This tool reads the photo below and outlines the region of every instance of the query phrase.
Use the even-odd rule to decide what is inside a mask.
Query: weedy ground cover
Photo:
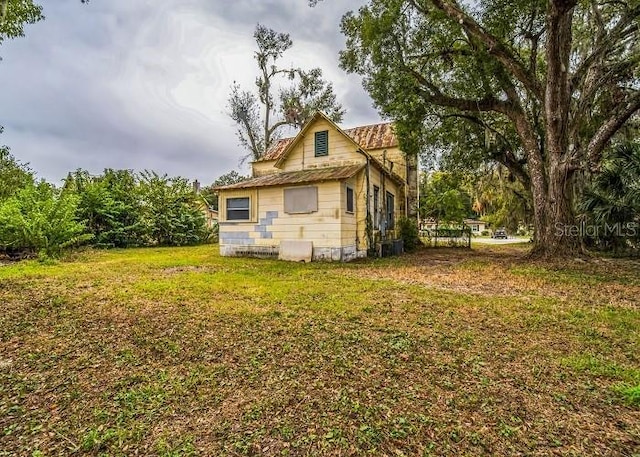
[[[294,264],[271,260],[220,258],[214,245],[201,247],[87,252],[53,265],[29,262],[0,266],[0,456],[125,455],[189,456],[194,455],[585,455],[638,456],[640,446],[640,264],[629,260],[606,259],[558,264],[526,262],[524,246],[424,250],[402,257],[341,264]]]

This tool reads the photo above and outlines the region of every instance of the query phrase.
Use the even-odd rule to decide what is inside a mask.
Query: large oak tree
[[[563,228],[575,224],[573,197],[576,177],[598,170],[605,149],[612,138],[637,114],[640,107],[640,65],[639,1],[571,0],[492,0],[477,2],[442,0],[372,0],[356,13],[349,13],[343,18],[342,29],[347,38],[347,49],[340,55],[343,68],[364,75],[364,84],[381,112],[395,120],[404,150],[416,153],[427,148],[432,154],[451,155],[462,144],[480,151],[483,160],[501,162],[532,194],[536,234],[533,254],[541,256],[574,255],[581,251],[581,241]]]

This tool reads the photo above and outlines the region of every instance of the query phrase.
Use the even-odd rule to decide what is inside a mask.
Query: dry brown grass
[[[522,248],[467,250],[437,249],[401,257],[345,265],[327,264],[298,265],[278,262],[217,257],[214,247],[89,253],[70,262],[49,266],[32,263],[0,267],[0,442],[0,455],[452,455],[587,455],[636,456],[640,447],[640,410],[633,393],[640,385],[640,266],[632,261],[598,260],[561,265],[524,262]]]

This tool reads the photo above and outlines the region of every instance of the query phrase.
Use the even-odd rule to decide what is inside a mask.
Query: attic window
[[[328,130],[323,131],[315,132],[315,157],[324,156],[328,156]]]

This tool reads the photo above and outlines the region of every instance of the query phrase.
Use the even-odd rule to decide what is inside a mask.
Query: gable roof
[[[289,137],[291,138],[286,138],[278,140],[268,149],[264,156],[256,161],[264,161],[277,160],[283,154],[285,150],[294,139],[294,137]]]
[[[388,148],[397,147],[398,143],[397,137],[394,132],[392,123],[388,122],[356,127],[344,130],[340,129],[333,121],[323,116],[341,132],[351,139],[356,145],[365,150]],[[298,136],[306,130],[304,128],[296,137],[284,138],[279,140],[271,146],[264,156],[259,159],[258,162],[264,161],[279,160],[284,157]],[[308,127],[315,119],[317,115],[307,123]]]
[[[296,184],[326,181],[332,181],[351,178],[365,167],[364,163],[339,167],[327,167],[295,171],[278,173],[265,175],[230,185],[216,187],[215,190],[223,190],[238,189]]]

